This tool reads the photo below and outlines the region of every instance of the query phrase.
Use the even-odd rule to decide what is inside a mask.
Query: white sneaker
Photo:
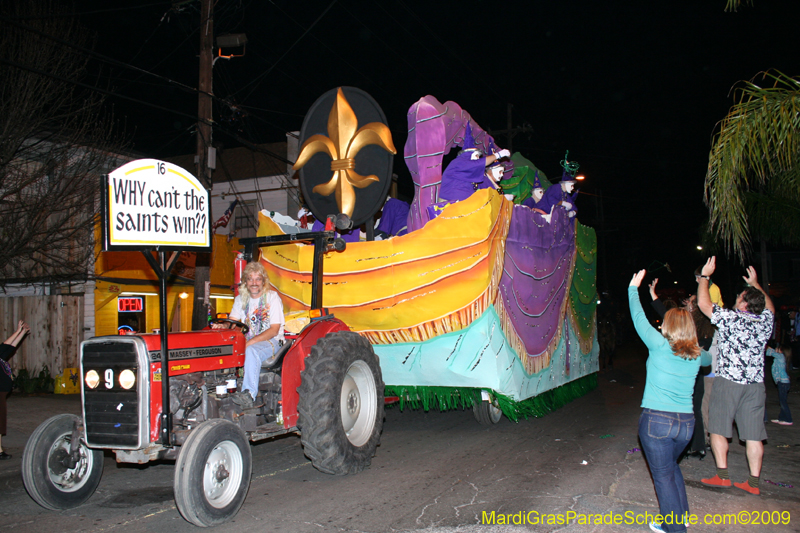
[[[658,533],[665,533],[662,527],[654,521],[650,522],[649,526],[652,531]],[[689,525],[688,519],[684,524],[688,531]]]

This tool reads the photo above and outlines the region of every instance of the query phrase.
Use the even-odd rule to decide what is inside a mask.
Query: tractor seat
[[[284,343],[280,348],[275,358],[271,362],[268,360],[263,363],[261,367],[262,370],[266,369],[270,369],[280,367],[282,360],[293,344],[294,339],[289,339],[287,338]]]

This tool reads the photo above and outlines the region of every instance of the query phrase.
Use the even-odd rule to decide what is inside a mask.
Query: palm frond
[[[732,11],[736,12],[740,6],[744,3],[751,5],[753,4],[752,0],[728,0],[724,11],[728,12]]]
[[[704,255],[710,256],[713,255],[721,255],[722,251],[720,243],[716,238],[711,231],[707,217],[697,229],[698,241],[702,247]]]
[[[735,89],[734,98],[738,101],[722,121],[712,147],[705,183],[705,201],[709,209],[711,230],[724,244],[726,251],[735,253],[743,259],[750,242],[750,231],[744,193],[748,191],[761,191],[769,181],[771,187],[793,193],[786,196],[797,198],[798,184],[793,169],[797,166],[800,149],[800,81],[776,71],[762,73],[762,79],[772,86],[761,87],[755,80],[743,83]]]
[[[800,194],[797,190],[798,172],[792,172],[790,176],[772,180],[769,186],[760,192],[746,191],[744,196],[750,229],[754,238],[778,245],[794,245],[800,242]]]

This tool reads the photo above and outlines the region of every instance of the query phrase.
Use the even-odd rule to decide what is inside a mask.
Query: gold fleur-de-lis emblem
[[[333,174],[329,182],[315,186],[312,191],[326,197],[335,191],[337,205],[341,213],[352,216],[356,201],[353,187],[363,188],[380,179],[374,175],[363,176],[355,172],[355,157],[364,146],[375,144],[392,153],[397,154],[388,127],[380,122],[374,122],[367,124],[356,131],[358,123],[357,118],[340,87],[328,118],[328,137],[318,134],[309,137],[303,144],[293,169],[301,169],[316,153],[323,152],[331,156],[331,168]]]

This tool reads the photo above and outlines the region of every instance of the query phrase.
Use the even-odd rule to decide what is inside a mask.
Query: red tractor
[[[305,453],[319,471],[339,475],[357,473],[369,465],[379,442],[384,416],[384,385],[378,360],[369,342],[322,309],[322,257],[329,248],[344,249],[344,242],[334,238],[333,231],[243,239],[251,258],[259,245],[297,241],[315,243],[315,256],[312,289],[312,320],[298,335],[289,335],[275,363],[261,370],[257,400],[252,408],[241,409],[224,390],[235,382],[241,388],[239,371],[245,360],[245,337],[237,330],[209,330],[169,334],[167,365],[162,363],[161,336],[153,335],[96,337],[81,344],[82,417],[61,414],[44,422],[31,436],[24,450],[22,472],[26,490],[38,504],[57,511],[82,505],[95,492],[103,471],[103,450],[114,450],[117,462],[142,464],[159,459],[176,460],[174,494],[178,510],[186,520],[201,527],[222,524],[236,515],[248,493],[252,469],[250,443],[293,431],[300,434]]]

